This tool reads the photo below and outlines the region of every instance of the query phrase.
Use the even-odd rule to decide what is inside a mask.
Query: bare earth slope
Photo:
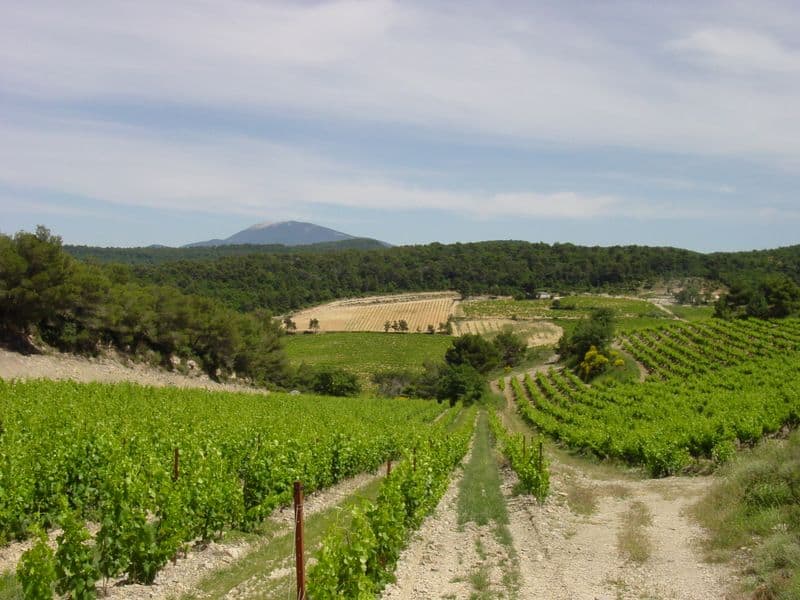
[[[41,378],[85,382],[114,382],[129,381],[144,385],[195,388],[222,391],[242,391],[265,393],[265,390],[259,390],[242,385],[217,383],[203,374],[189,376],[154,368],[146,365],[109,357],[90,358],[60,353],[27,355],[0,349],[0,379],[37,379]]]

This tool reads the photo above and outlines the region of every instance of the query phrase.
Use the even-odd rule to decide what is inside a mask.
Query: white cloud
[[[206,132],[200,123],[191,135],[114,124],[56,118],[61,108],[84,104],[209,107],[226,115],[298,115],[320,119],[343,119],[367,127],[376,122],[418,127],[446,142],[449,136],[497,144],[557,144],[563,148],[628,148],[639,152],[732,156],[800,169],[800,88],[798,52],[786,40],[793,23],[790,10],[750,11],[743,16],[720,5],[705,5],[679,20],[665,7],[582,6],[580,11],[524,3],[502,12],[489,3],[454,11],[433,3],[336,1],[319,3],[228,1],[173,2],[92,0],[75,5],[46,0],[35,8],[22,3],[4,5],[0,26],[0,88],[7,94],[0,101],[29,103],[26,115],[7,113],[0,120],[0,184],[37,193],[73,195],[113,203],[278,219],[312,213],[316,205],[393,210],[434,209],[484,219],[507,217],[585,219],[603,216],[647,219],[724,217],[773,219],[787,210],[758,207],[740,213],[702,206],[685,207],[574,189],[568,184],[555,189],[530,189],[509,183],[466,192],[415,183],[390,166],[365,168],[310,149],[239,135]],[[689,192],[733,193],[737,183],[717,183],[631,174],[644,185]]]
[[[565,190],[458,191],[410,184],[382,173],[366,172],[347,163],[330,160],[300,148],[243,137],[195,135],[189,137],[165,139],[139,129],[86,121],[49,121],[34,128],[0,123],[0,184],[21,192],[1,205],[5,212],[20,212],[27,204],[31,212],[41,213],[51,208],[53,194],[89,199],[105,203],[229,215],[235,214],[276,220],[314,214],[315,207],[325,206],[393,211],[433,210],[477,219],[524,218],[582,220],[606,217],[651,220],[707,218],[775,218],[780,214],[795,218],[785,210],[755,207],[753,211],[663,203],[646,203],[638,199]],[[53,213],[80,215],[86,210],[63,201]]]
[[[517,5],[512,13],[481,4],[456,12],[434,4],[392,1],[305,3],[232,0],[222,3],[94,0],[75,8],[54,0],[34,10],[24,4],[5,7],[0,26],[0,88],[53,101],[120,100],[216,107],[222,110],[281,111],[366,122],[397,122],[473,136],[504,136],[526,141],[550,140],[569,145],[609,145],[698,154],[728,154],[787,161],[800,159],[800,122],[794,117],[800,98],[800,82],[795,78],[764,85],[742,73],[737,77],[702,77],[675,67],[674,51],[703,60],[721,72],[733,64],[787,71],[795,68],[798,54],[774,37],[744,27],[690,26],[661,22],[663,9],[631,11],[639,38],[611,26],[620,7],[560,13],[544,6]],[[698,18],[711,19],[726,15],[723,4],[716,11],[697,7]],[[777,19],[777,10],[769,8],[769,19]]]
[[[688,36],[671,42],[669,47],[682,54],[707,66],[740,71],[747,70],[762,70],[780,72],[800,72],[800,52],[788,49],[777,40],[769,36],[753,31],[725,28],[708,28],[695,31]]]

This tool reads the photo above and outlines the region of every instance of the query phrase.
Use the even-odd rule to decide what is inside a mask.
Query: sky
[[[684,247],[705,252],[775,247],[800,243],[800,10],[797,2],[602,1],[522,2],[338,1],[332,2],[47,0],[24,2],[0,0],[0,232],[10,234],[44,224],[67,243],[109,246],[179,245],[211,238],[224,238],[257,222],[301,220],[396,244],[513,239],[593,245],[631,244]]]

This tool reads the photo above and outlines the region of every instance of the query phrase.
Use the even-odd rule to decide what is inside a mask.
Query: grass
[[[652,549],[652,543],[645,530],[652,522],[652,517],[646,505],[639,500],[631,504],[621,528],[618,533],[617,545],[620,556],[627,560],[640,564],[646,561],[650,556]]]
[[[597,490],[592,487],[579,484],[573,480],[568,483],[566,500],[571,511],[577,514],[588,516],[594,514],[598,507],[599,500]]]
[[[325,333],[310,335],[292,335],[285,338],[286,353],[291,363],[298,365],[304,362],[310,365],[342,367],[367,380],[371,374],[382,371],[402,369],[419,372],[425,360],[442,360],[446,350],[452,343],[453,337],[442,335],[353,332],[355,333]]]
[[[496,456],[492,447],[485,411],[481,411],[477,424],[470,461],[465,465],[463,476],[459,484],[458,507],[458,523],[462,528],[468,521],[480,526],[492,525],[494,537],[505,549],[509,559],[500,564],[503,571],[503,583],[512,597],[518,592],[520,576],[518,560],[509,528],[509,518],[504,498],[500,486],[501,480]],[[486,561],[488,557],[481,540],[476,539],[476,549],[483,563],[468,576],[473,588],[472,599],[479,600],[497,597],[490,591],[489,570]]]
[[[489,570],[487,564],[482,564],[477,570],[470,574],[469,581],[473,588],[473,591],[470,596],[470,600],[490,600],[494,597],[491,593],[490,588]]]
[[[746,565],[743,588],[761,600],[800,599],[800,431],[795,431],[785,440],[769,440],[752,450],[740,453],[735,460],[722,470],[718,481],[707,496],[695,506],[694,513],[698,520],[713,533],[706,546],[707,558],[712,561],[728,561],[738,556]]]
[[[23,596],[22,589],[13,572],[6,572],[1,574],[0,575],[0,600],[22,600]]]
[[[287,566],[292,568],[285,576],[259,581],[259,598],[295,597],[294,572],[294,531],[266,530],[267,542],[233,564],[230,568],[213,573],[199,583],[192,594],[184,595],[184,599],[204,597],[221,598],[239,584],[253,578],[266,575],[275,570]],[[323,538],[333,526],[347,527],[354,507],[366,500],[375,500],[383,480],[377,479],[350,496],[340,504],[306,518],[304,525],[307,560],[314,556]]]
[[[619,383],[634,382],[639,381],[640,377],[640,372],[639,367],[634,359],[629,355],[623,351],[617,350],[618,356],[624,360],[624,365],[619,367],[611,366],[603,373],[591,380],[591,385],[600,385],[611,382]]]
[[[508,525],[509,521],[504,498],[500,488],[500,475],[491,447],[486,414],[481,412],[476,429],[471,458],[464,468],[464,474],[459,485],[458,508],[458,519],[460,527],[470,521],[482,527],[492,521],[500,525]]]

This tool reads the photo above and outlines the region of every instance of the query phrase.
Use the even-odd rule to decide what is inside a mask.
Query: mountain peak
[[[279,244],[287,246],[296,246],[355,239],[355,236],[311,223],[296,221],[270,222],[269,221],[255,224],[223,240],[215,239],[190,244],[186,247],[232,245],[245,244],[264,245]]]
[[[269,221],[265,221],[265,222],[255,224],[246,229],[249,230],[258,230],[267,228],[276,225],[281,224],[279,223]]]

